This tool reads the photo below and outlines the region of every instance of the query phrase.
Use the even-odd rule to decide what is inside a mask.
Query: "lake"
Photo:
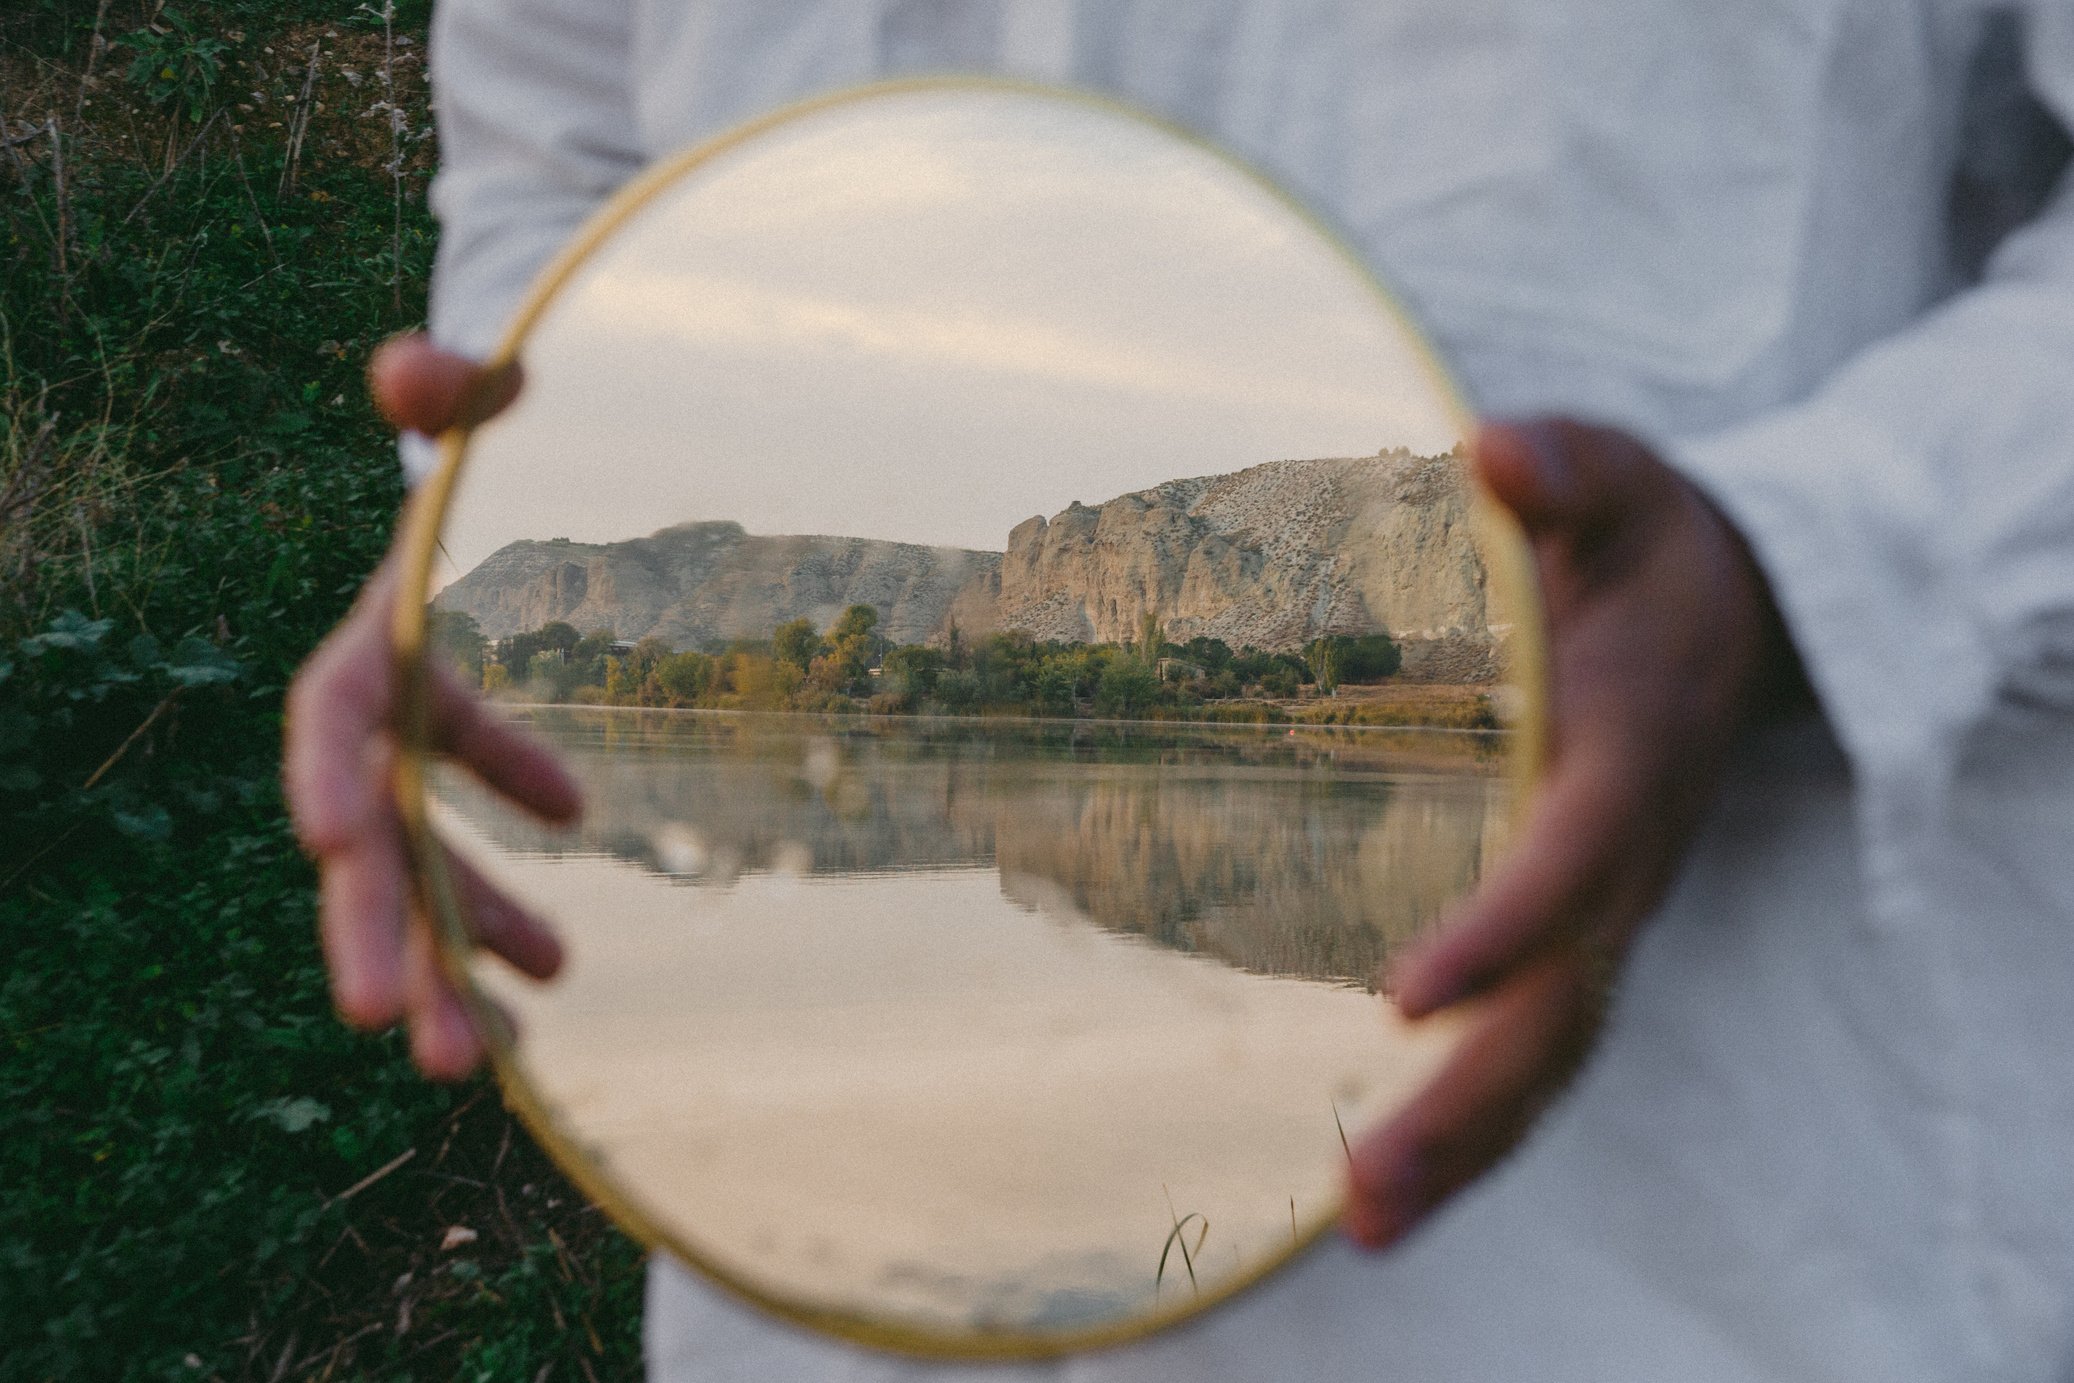
[[[545,1106],[646,1222],[750,1291],[823,1312],[959,1332],[1067,1332],[1100,1327],[1242,1281],[1308,1238],[1336,1207],[1349,1136],[1403,1098],[1446,1050],[1447,1030],[1399,1023],[1374,988],[1380,965],[1472,884],[1501,842],[1513,799],[1500,736],[1339,728],[808,717],[554,707],[523,713],[531,729],[559,748],[587,790],[587,819],[567,833],[529,823],[456,774],[435,776],[435,819],[454,847],[510,894],[558,926],[570,953],[563,977],[538,987],[483,959],[475,974],[519,1024],[518,1063]]]

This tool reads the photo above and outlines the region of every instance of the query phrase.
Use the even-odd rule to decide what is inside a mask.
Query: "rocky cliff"
[[[1090,506],[1077,501],[1049,518],[1032,516],[1008,533],[1005,554],[848,538],[754,536],[730,522],[694,522],[621,544],[515,541],[437,595],[436,606],[470,612],[492,638],[562,619],[582,630],[611,627],[622,639],[656,635],[681,648],[768,634],[777,624],[803,615],[824,628],[850,603],[876,606],[884,632],[899,643],[941,639],[953,624],[969,636],[1001,628],[1059,641],[1135,641],[1147,613],[1157,616],[1174,643],[1200,635],[1271,650],[1294,649],[1321,635],[1389,632],[1404,649],[1404,677],[1474,683],[1494,676],[1494,639],[1486,611],[1486,570],[1472,538],[1467,481],[1457,456],[1418,457],[1400,449],[1370,457],[1276,461],[1225,475],[1176,480]]]
[[[1391,633],[1405,649],[1405,676],[1474,682],[1492,677],[1492,634],[1486,613],[1484,564],[1472,540],[1466,475],[1457,456],[1421,457],[1396,449],[1372,457],[1277,461],[1226,475],[1172,481],[1095,506],[1076,503],[1049,519],[1034,516],[1012,530],[996,581],[960,595],[961,626],[1015,628],[1049,640],[1134,640],[1146,613],[1157,615],[1172,642],[1209,635],[1237,648],[1292,649],[1325,634]]]
[[[434,606],[473,614],[485,634],[496,639],[559,619],[583,631],[608,627],[623,639],[659,636],[678,649],[708,646],[736,638],[766,638],[778,624],[804,615],[825,629],[849,604],[867,603],[879,610],[884,634],[899,642],[921,642],[936,634],[956,593],[993,573],[1000,554],[844,537],[750,535],[733,522],[698,522],[665,529],[649,537],[608,544],[524,540],[508,544],[435,596]]]

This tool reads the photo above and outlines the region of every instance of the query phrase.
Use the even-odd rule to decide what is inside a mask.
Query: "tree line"
[[[825,630],[803,617],[778,625],[767,639],[739,639],[705,650],[679,650],[654,635],[629,645],[604,628],[585,633],[560,620],[492,642],[465,612],[436,610],[430,613],[430,640],[441,657],[492,696],[582,704],[824,712],[858,710],[881,714],[1013,714],[1134,718],[1179,714],[1210,702],[1290,698],[1309,685],[1328,691],[1340,685],[1380,682],[1399,670],[1401,652],[1388,634],[1323,636],[1298,652],[1232,648],[1221,639],[1198,637],[1170,643],[1156,617],[1146,618],[1136,640],[1093,643],[1039,640],[1018,631],[998,631],[969,641],[953,626],[943,643],[897,643],[882,635],[874,607],[851,605]]]

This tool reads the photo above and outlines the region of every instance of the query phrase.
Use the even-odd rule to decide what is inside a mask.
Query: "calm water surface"
[[[533,826],[455,776],[437,781],[436,814],[454,846],[508,892],[557,924],[570,949],[564,977],[536,987],[483,960],[477,974],[521,1023],[520,1061],[549,1106],[631,1201],[694,1253],[758,1290],[829,1310],[959,1330],[1073,1330],[1180,1302],[1282,1256],[1335,1206],[1345,1160],[1340,1140],[1400,1100],[1445,1048],[1446,1033],[1397,1025],[1372,987],[1384,958],[1472,883],[1498,844],[1512,796],[1498,742],[1486,737],[1340,730],[817,718],[554,708],[528,713],[532,729],[560,747],[588,791],[586,822],[566,834]]]

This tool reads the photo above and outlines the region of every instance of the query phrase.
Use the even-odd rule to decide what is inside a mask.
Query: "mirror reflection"
[[[475,979],[517,1022],[509,1069],[623,1218],[764,1303],[838,1329],[939,1350],[1048,1349],[1194,1309],[1294,1253],[1336,1209],[1347,1138],[1413,1089],[1448,1039],[1396,1024],[1375,989],[1385,958],[1470,886],[1501,842],[1516,796],[1512,625],[1459,456],[1461,421],[1421,342],[1336,244],[1249,173],[1161,127],[1082,100],[1006,87],[939,85],[821,104],[689,162],[584,252],[523,333],[521,402],[474,435],[442,524],[428,607],[431,648],[562,752],[588,791],[583,825],[550,833],[453,774],[431,778],[432,820],[462,861],[564,935],[565,977],[535,987],[480,959]]]

